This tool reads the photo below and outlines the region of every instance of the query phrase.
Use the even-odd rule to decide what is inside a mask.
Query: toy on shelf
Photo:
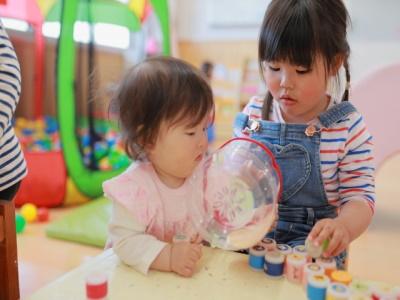
[[[239,104],[240,82],[242,74],[240,68],[229,67],[219,63],[214,65],[212,74],[213,74],[211,84],[215,101],[215,122],[218,126],[216,129],[216,138],[220,140],[225,140],[231,138],[232,134],[232,125],[235,117],[240,108]]]
[[[265,94],[266,89],[264,83],[261,79],[258,62],[257,63],[257,59],[246,59],[243,64],[242,77],[240,91],[240,110],[242,110],[249,100],[252,97]]]

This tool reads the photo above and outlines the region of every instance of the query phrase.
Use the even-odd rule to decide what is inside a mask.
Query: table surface
[[[243,254],[204,247],[202,259],[199,263],[197,272],[190,278],[184,278],[172,273],[166,272],[150,271],[148,275],[144,275],[125,265],[121,262],[111,249],[92,259],[34,293],[29,299],[34,300],[59,299],[69,299],[73,300],[86,299],[85,290],[85,277],[93,272],[103,272],[108,275],[108,299],[128,299],[134,295],[135,299],[250,299],[307,299],[306,294],[301,285],[293,284],[284,279],[271,279],[262,272],[251,269],[248,264],[248,256]]]

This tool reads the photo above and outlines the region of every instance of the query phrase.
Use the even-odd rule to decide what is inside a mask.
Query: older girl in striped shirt
[[[342,0],[272,0],[266,12],[261,29],[259,44],[259,61],[268,92],[264,98],[253,97],[235,121],[235,134],[249,136],[262,142],[274,152],[283,175],[283,191],[278,210],[278,219],[275,227],[269,236],[275,238],[278,243],[284,243],[294,246],[305,243],[306,238],[317,246],[322,244],[324,240],[329,239],[329,244],[324,253],[326,257],[335,256],[339,267],[343,267],[347,249],[350,243],[366,230],[373,215],[375,198],[374,185],[374,172],[371,137],[367,130],[363,117],[348,100],[350,75],[348,66],[349,48],[346,35],[349,16]],[[344,67],[347,82],[344,93],[340,99],[327,92],[329,80],[339,80],[339,70]]]

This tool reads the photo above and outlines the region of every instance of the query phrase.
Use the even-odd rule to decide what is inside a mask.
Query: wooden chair
[[[18,273],[17,250],[15,218],[15,212],[14,203],[11,201],[0,200],[0,300],[12,300],[19,299],[19,284]]]

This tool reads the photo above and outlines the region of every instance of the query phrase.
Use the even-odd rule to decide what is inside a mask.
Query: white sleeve
[[[161,241],[151,235],[145,233],[145,226],[136,221],[131,213],[122,205],[113,201],[113,204],[111,218],[109,226],[109,237],[111,240],[114,251],[121,260],[126,264],[132,267],[143,274],[147,274],[151,264],[155,260],[167,243]]]

